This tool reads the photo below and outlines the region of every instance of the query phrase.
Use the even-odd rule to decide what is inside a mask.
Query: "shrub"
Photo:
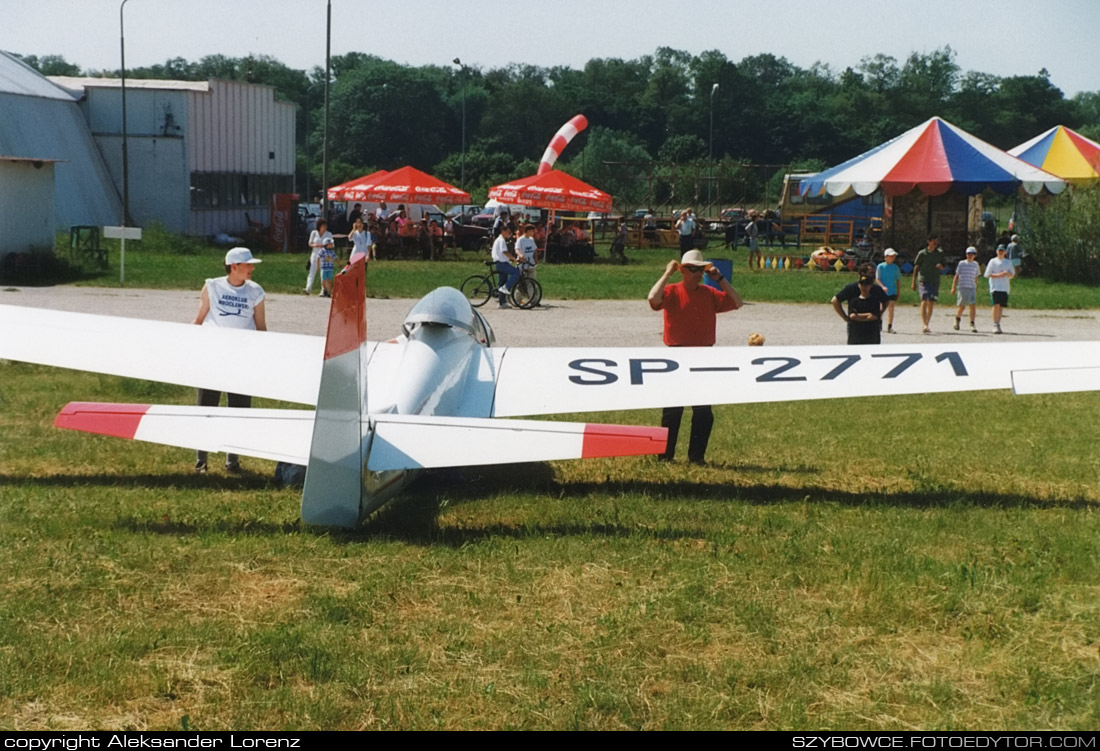
[[[1043,276],[1051,280],[1100,285],[1100,185],[1075,187],[1049,199],[1029,205],[1021,233],[1025,250],[1036,259]]]

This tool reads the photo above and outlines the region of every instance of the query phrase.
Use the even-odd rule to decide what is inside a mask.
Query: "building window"
[[[191,173],[190,190],[192,209],[231,209],[268,208],[272,194],[293,192],[293,175],[269,175],[214,173]]]

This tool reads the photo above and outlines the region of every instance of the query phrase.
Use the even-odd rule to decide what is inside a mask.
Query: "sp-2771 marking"
[[[878,376],[883,379],[897,378],[924,357],[923,353],[877,353],[866,356],[855,354],[821,355],[809,356],[809,360],[836,360],[836,365],[818,379],[822,381],[836,380],[847,372],[858,362],[879,360],[892,365]],[[581,358],[568,363],[569,368],[584,375],[569,375],[569,382],[580,385],[608,385],[619,381],[620,363],[616,360],[600,358]],[[757,357],[749,363],[764,371],[754,376],[757,382],[807,381],[807,376],[797,374],[804,360],[788,356]],[[629,358],[625,364],[631,385],[641,385],[646,377],[680,370],[680,362],[669,358]],[[935,356],[936,363],[946,363],[957,378],[969,375],[961,356],[957,351],[946,351]],[[739,372],[740,366],[722,366],[690,367],[689,372]]]

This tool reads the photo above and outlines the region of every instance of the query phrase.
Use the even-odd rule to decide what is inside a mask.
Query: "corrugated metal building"
[[[23,253],[53,249],[55,232],[55,162],[51,160],[41,160],[16,157],[0,156],[0,257],[13,253]]]
[[[295,161],[295,104],[276,101],[273,86],[216,80],[197,82],[128,79],[126,83],[130,210],[135,223],[143,227],[153,220],[161,220],[170,231],[192,235],[241,234],[248,228],[246,218],[268,224],[271,193],[293,192]],[[119,79],[49,77],[79,98],[88,124],[121,195],[122,183],[121,87]]]
[[[9,53],[0,51],[0,156],[9,158],[3,177],[7,199],[0,208],[3,213],[2,224],[8,227],[17,225],[50,226],[52,231],[67,230],[70,226],[116,224],[121,218],[121,202],[77,103],[71,94],[53,83]],[[53,172],[53,198],[48,203],[41,199],[45,172]],[[52,169],[34,168],[34,163],[53,162]],[[24,191],[19,183],[25,178],[29,181]],[[5,241],[5,251],[12,250],[12,244]],[[13,211],[22,217],[9,217]]]

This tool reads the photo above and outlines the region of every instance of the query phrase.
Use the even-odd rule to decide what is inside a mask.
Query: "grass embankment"
[[[51,418],[69,398],[191,403],[189,390],[20,364],[0,363],[0,499],[0,729],[64,728],[1044,728],[1093,729],[1100,726],[1100,433],[1097,394],[1027,397],[982,393],[719,407],[708,469],[641,459],[600,460],[430,474],[399,505],[355,534],[301,528],[297,492],[271,486],[271,463],[247,460],[245,476],[192,475],[190,452],[54,430]],[[656,412],[598,415],[600,421],[655,422]]]
[[[606,244],[600,243],[596,265],[542,265],[538,274],[548,299],[643,299],[667,262],[678,255],[674,249],[628,249],[629,263],[622,266],[609,264]],[[129,243],[126,261],[126,285],[131,287],[199,290],[206,278],[222,274],[223,249],[205,248],[190,242],[183,253],[172,252],[171,241],[160,238],[148,243]],[[762,302],[827,303],[842,285],[853,281],[853,274],[804,270],[748,270],[745,250],[732,251],[712,249],[707,256],[734,260],[734,284],[747,300]],[[438,286],[459,286],[468,275],[486,271],[482,263],[489,256],[463,252],[461,261],[378,261],[370,266],[367,283],[368,295],[376,297],[418,298]],[[1034,309],[1077,309],[1100,308],[1100,289],[1092,286],[1048,282],[1035,277],[1013,281],[1011,306]],[[269,292],[296,293],[304,287],[306,254],[267,253],[261,255],[264,261],[254,278]],[[107,286],[119,285],[117,241],[110,249],[111,270],[77,282],[84,285]],[[916,293],[910,291],[908,279],[903,279],[901,303],[917,303]],[[949,299],[950,278],[945,276],[941,301]],[[979,282],[980,302],[987,302],[985,280]]]

